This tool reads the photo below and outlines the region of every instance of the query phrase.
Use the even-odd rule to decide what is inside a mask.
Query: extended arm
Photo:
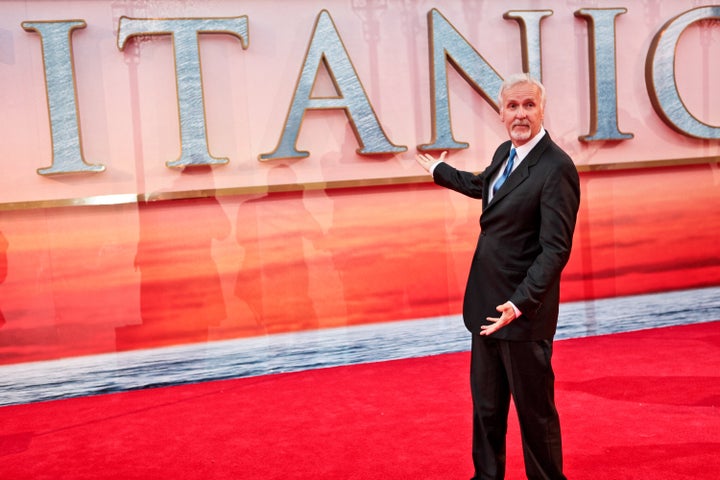
[[[417,154],[416,159],[419,164],[433,175],[434,182],[438,185],[445,187],[472,198],[481,199],[483,195],[483,174],[476,175],[476,174],[456,169],[443,161],[447,152],[443,152],[438,159],[427,153]]]

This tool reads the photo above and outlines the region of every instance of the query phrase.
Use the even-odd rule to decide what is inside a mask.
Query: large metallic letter
[[[85,28],[86,24],[82,19],[54,22],[34,21],[23,22],[22,27],[27,31],[35,31],[41,36],[47,97],[49,112],[52,147],[52,163],[50,167],[37,169],[39,175],[50,175],[89,172],[103,172],[106,166],[87,164],[83,158],[77,106],[77,96],[73,66],[71,36],[74,29]]]
[[[618,128],[617,107],[616,62],[615,37],[615,16],[628,12],[624,7],[615,9],[582,9],[575,12],[575,16],[585,18],[588,24],[589,36],[590,90],[591,113],[590,124],[590,131],[587,135],[578,137],[582,141],[617,140],[631,139],[635,135],[620,132]]]
[[[502,83],[502,78],[450,23],[438,10],[432,9],[428,14],[430,50],[431,58],[432,140],[430,144],[419,145],[418,150],[439,150],[468,148],[468,143],[456,141],[452,135],[447,78],[446,58],[474,89],[483,96],[494,109],[498,110],[496,98]]]
[[[692,137],[708,139],[720,139],[720,127],[712,126],[697,119],[688,111],[680,97],[675,80],[674,62],[675,58],[675,49],[680,36],[685,29],[693,23],[706,19],[720,19],[720,6],[696,8],[680,15],[666,23],[654,38],[650,47],[645,67],[646,84],[651,101],[656,112],[669,126],[678,132]]]
[[[523,71],[528,73],[542,82],[541,49],[541,45],[540,24],[542,19],[553,14],[552,10],[538,10],[536,11],[509,11],[504,14],[502,18],[516,20],[520,26],[521,34],[522,58]]]
[[[344,109],[362,148],[356,151],[360,154],[386,154],[407,151],[406,147],[393,145],[387,138],[370,104],[333,22],[327,10],[322,10],[317,19],[311,40],[285,123],[282,135],[278,145],[273,152],[259,155],[259,160],[266,160],[284,158],[304,158],[310,154],[306,151],[298,151],[296,147],[299,131],[305,111],[309,109]],[[331,98],[311,98],[312,90],[321,61],[323,62],[339,95]]]
[[[216,158],[211,156],[208,149],[204,103],[198,37],[200,33],[222,33],[234,35],[241,40],[243,49],[248,47],[248,29],[247,16],[219,18],[134,19],[122,16],[119,23],[117,46],[121,51],[130,37],[138,35],[150,35],[171,34],[173,38],[178,99],[181,153],[179,160],[165,162],[168,167],[179,167],[218,164],[228,163],[228,158]]]

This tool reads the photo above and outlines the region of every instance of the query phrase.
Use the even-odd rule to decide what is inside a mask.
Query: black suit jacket
[[[433,173],[435,183],[474,198],[483,199],[483,209],[480,219],[481,231],[471,265],[464,299],[463,316],[466,327],[473,333],[480,333],[480,326],[488,323],[485,317],[500,317],[495,307],[511,300],[523,314],[508,325],[494,333],[491,337],[508,340],[529,340],[552,339],[557,326],[561,272],[569,259],[580,197],[579,179],[576,167],[568,155],[554,143],[547,132],[509,177],[489,203],[484,193],[490,191],[490,181],[508,156],[512,142],[508,141],[498,147],[489,166],[479,175],[458,170],[445,163],[438,164]]]

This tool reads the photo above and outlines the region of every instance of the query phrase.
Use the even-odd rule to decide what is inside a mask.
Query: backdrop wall
[[[495,98],[501,77],[523,69],[541,77],[549,92],[545,126],[556,141],[571,154],[581,173],[582,201],[572,257],[564,275],[561,335],[576,336],[662,325],[670,308],[688,313],[672,317],[683,322],[716,320],[720,314],[720,185],[720,92],[713,87],[720,76],[720,7],[689,1],[635,1],[610,9],[568,1],[350,1],[75,1],[7,1],[0,4],[0,99],[3,139],[0,143],[0,386],[4,404],[153,386],[467,349],[459,314],[466,273],[479,229],[480,203],[436,187],[413,160],[417,150],[450,150],[449,161],[462,169],[481,170],[506,134],[497,116]]]

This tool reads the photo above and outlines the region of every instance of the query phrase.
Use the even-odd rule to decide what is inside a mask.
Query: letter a
[[[273,152],[260,155],[259,160],[268,160],[282,158],[305,158],[310,154],[306,151],[297,151],[296,145],[300,127],[306,110],[311,109],[344,109],[359,142],[363,145],[356,153],[367,155],[396,153],[407,151],[406,147],[393,145],[387,138],[372,108],[331,18],[327,10],[322,10],[318,17],[313,34],[285,123],[282,135],[278,145]],[[312,91],[321,61],[323,62],[340,96],[331,98],[311,98]]]

